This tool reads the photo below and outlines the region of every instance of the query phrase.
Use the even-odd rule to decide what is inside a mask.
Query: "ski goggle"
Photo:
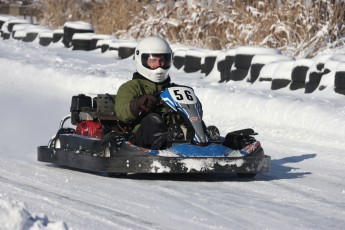
[[[167,53],[159,54],[155,54],[143,53],[141,56],[141,61],[143,66],[149,69],[155,70],[156,69],[160,67],[160,68],[165,69],[169,69],[171,66],[171,54]]]

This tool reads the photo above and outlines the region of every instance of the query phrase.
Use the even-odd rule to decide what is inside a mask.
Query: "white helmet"
[[[143,76],[148,79],[154,82],[159,83],[164,81],[168,78],[168,73],[170,69],[172,61],[172,52],[170,47],[168,43],[164,40],[159,37],[152,36],[143,39],[137,44],[135,52],[135,59],[137,71]]]

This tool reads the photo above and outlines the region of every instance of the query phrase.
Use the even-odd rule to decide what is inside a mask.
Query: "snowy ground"
[[[36,161],[36,147],[45,144],[57,130],[60,119],[69,112],[71,96],[78,94],[116,93],[119,86],[130,78],[134,68],[133,59],[121,60],[116,59],[116,52],[102,54],[98,51],[88,52],[67,50],[60,45],[54,45],[44,48],[35,43],[24,43],[13,40],[0,41],[0,141],[0,229],[190,229],[342,229],[345,224],[345,141],[345,96],[336,94],[330,90],[306,95],[303,90],[292,92],[286,89],[271,91],[267,85],[256,83],[250,87],[245,82],[221,84],[203,78],[201,73],[187,74],[173,69],[171,75],[174,82],[193,86],[203,105],[206,123],[218,126],[223,135],[232,130],[250,127],[255,129],[266,153],[272,157],[272,169],[269,173],[259,174],[253,181],[240,180],[231,175],[130,175],[125,178],[111,178],[95,174],[72,170]]]

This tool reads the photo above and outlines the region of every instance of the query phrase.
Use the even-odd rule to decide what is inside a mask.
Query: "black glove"
[[[131,113],[135,116],[138,116],[141,112],[145,112],[148,113],[154,110],[156,107],[159,101],[158,98],[152,95],[148,95],[146,94],[139,97],[133,99],[130,104],[130,109]]]

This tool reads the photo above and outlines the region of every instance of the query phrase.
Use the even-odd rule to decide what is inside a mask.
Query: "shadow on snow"
[[[169,180],[173,181],[196,182],[202,181],[207,182],[213,182],[230,181],[239,182],[262,181],[267,181],[287,179],[294,179],[303,177],[311,174],[311,172],[301,171],[300,172],[300,168],[289,166],[285,164],[298,163],[310,159],[315,158],[317,154],[313,153],[308,154],[304,154],[299,156],[291,156],[280,159],[272,159],[271,164],[271,171],[266,173],[259,173],[253,178],[242,178],[238,177],[235,173],[231,174],[213,173],[191,173],[187,174],[183,173],[180,174],[176,173],[161,173],[157,174],[153,173],[142,173],[122,175],[109,175],[106,173],[96,173],[83,170],[75,169],[67,167],[48,164],[51,167],[77,171],[101,176],[110,177],[114,179],[146,180],[169,181]]]

